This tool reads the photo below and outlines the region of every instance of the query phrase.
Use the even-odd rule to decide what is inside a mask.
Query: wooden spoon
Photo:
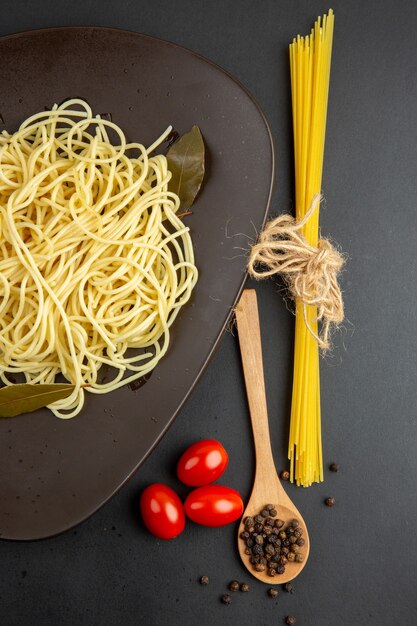
[[[254,483],[250,498],[243,515],[243,519],[247,516],[252,517],[259,514],[267,504],[274,504],[277,511],[276,519],[280,519],[287,523],[294,519],[299,520],[299,525],[303,530],[303,538],[306,544],[299,549],[304,558],[302,562],[288,562],[285,566],[285,573],[273,577],[269,576],[266,570],[262,572],[257,572],[249,561],[249,556],[245,554],[245,541],[239,537],[244,528],[243,524],[239,524],[238,547],[243,562],[252,575],[265,583],[274,584],[279,584],[287,582],[295,578],[305,566],[309,554],[310,544],[306,525],[301,515],[282,487],[275,468],[270,441],[262,359],[262,350],[256,292],[252,289],[244,290],[235,312],[245,381],[254,439],[256,459],[256,470]]]

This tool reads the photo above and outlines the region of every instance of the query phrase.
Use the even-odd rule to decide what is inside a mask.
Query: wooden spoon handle
[[[273,481],[276,474],[275,466],[271,449],[263,369],[261,338],[256,292],[252,289],[245,289],[235,310],[243,369],[251,418],[256,456],[256,480],[261,479]]]

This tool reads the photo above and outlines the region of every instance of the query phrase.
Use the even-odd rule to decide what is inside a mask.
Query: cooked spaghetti
[[[326,17],[317,20],[310,36],[295,38],[290,46],[290,57],[296,185],[296,219],[301,222],[321,188],[331,59],[334,17],[331,9]],[[298,485],[309,486],[313,482],[323,480],[319,363],[317,316],[317,307],[296,301],[296,320],[293,388],[289,445],[289,456],[291,463],[291,480],[295,480]],[[317,247],[318,237],[319,211],[315,210],[301,230],[310,245]]]
[[[0,377],[7,386],[19,373],[27,383],[54,383],[59,375],[76,386],[70,396],[48,406],[57,417],[69,418],[78,414],[82,408],[86,392],[107,393],[149,373],[168,350],[171,326],[181,308],[189,299],[197,278],[190,232],[178,216],[179,197],[168,190],[169,173],[166,156],[152,154],[171,132],[169,127],[148,149],[138,143],[127,143],[122,130],[112,122],[94,115],[85,101],[74,99],[28,118],[13,135],[3,131],[0,137]],[[107,366],[108,382],[103,381],[103,366]]]

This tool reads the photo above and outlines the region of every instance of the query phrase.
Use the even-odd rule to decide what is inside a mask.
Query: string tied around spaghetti
[[[298,221],[289,214],[283,214],[269,221],[260,235],[257,243],[252,247],[248,265],[249,274],[256,279],[261,279],[278,274],[282,276],[293,298],[302,302],[304,318],[307,328],[317,341],[320,348],[325,352],[330,346],[330,335],[332,327],[340,325],[344,318],[343,299],[338,281],[338,277],[345,261],[341,253],[325,238],[320,239],[317,246],[311,245],[303,234],[302,229],[318,208],[322,198],[320,194],[315,194],[310,206],[303,219]],[[307,316],[307,306],[317,306],[317,319],[321,324],[321,333],[315,333]]]

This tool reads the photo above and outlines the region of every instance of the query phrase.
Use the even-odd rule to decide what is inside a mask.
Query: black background
[[[294,585],[293,596],[282,591],[277,600],[268,599],[265,586],[250,579],[236,552],[236,526],[210,530],[189,523],[184,534],[172,542],[159,542],[145,532],[138,515],[138,495],[147,483],[164,480],[185,496],[186,492],[175,479],[175,463],[185,446],[202,437],[219,438],[230,452],[230,464],[222,480],[248,497],[253,473],[253,450],[236,337],[229,331],[197,388],[165,438],[137,474],[105,507],[75,530],[49,540],[31,543],[0,542],[0,621],[2,625],[144,625],[279,624],[287,614],[295,614],[298,625],[323,626],[375,624],[382,626],[417,624],[416,574],[417,536],[414,529],[417,511],[415,486],[417,467],[416,365],[417,345],[416,303],[417,58],[416,51],[417,4],[412,1],[333,1],[336,18],[323,188],[326,198],[321,221],[323,232],[339,242],[349,258],[342,281],[348,320],[336,338],[333,353],[321,361],[325,466],[334,459],[342,466],[338,475],[326,472],[324,484],[304,490],[289,486],[289,492],[309,524],[312,547],[309,563]],[[277,167],[272,213],[293,209],[293,173],[289,71],[287,44],[296,33],[307,34],[317,15],[327,11],[329,4],[318,0],[221,1],[60,1],[46,0],[42,2],[2,1],[0,34],[58,25],[102,25],[129,29],[172,40],[210,58],[238,77],[257,98],[270,123],[275,142]],[[280,294],[281,284],[272,281],[257,285],[261,317],[272,442],[277,468],[285,468],[291,385],[293,319]],[[234,594],[232,606],[223,606],[218,599],[233,578],[251,582],[250,594]],[[325,507],[322,500],[331,494],[338,502],[333,509]],[[202,588],[197,581],[202,574],[210,575],[210,586]]]

